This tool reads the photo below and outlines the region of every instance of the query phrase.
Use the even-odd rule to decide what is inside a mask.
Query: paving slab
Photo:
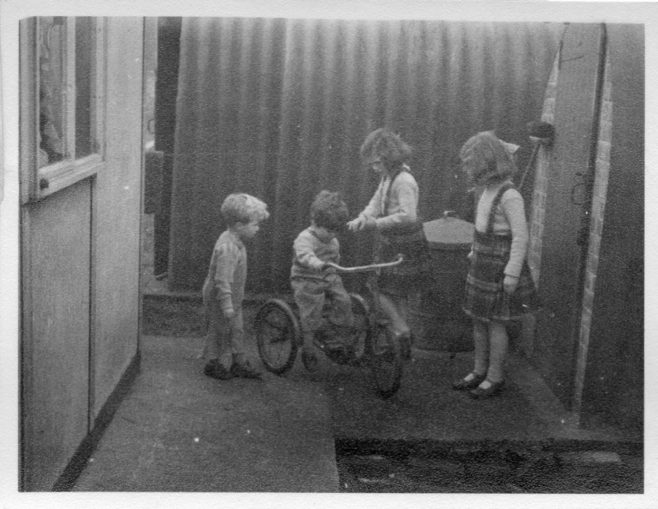
[[[142,340],[142,367],[133,387],[122,403],[74,487],[74,491],[324,492],[338,492],[338,479],[328,400],[320,384],[310,380],[303,384],[266,373],[263,381],[239,379],[217,381],[202,374],[203,361],[197,357],[202,347],[202,338],[180,338],[144,336]]]

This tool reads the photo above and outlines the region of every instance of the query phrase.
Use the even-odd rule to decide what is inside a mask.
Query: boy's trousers
[[[229,368],[234,360],[242,360],[245,356],[243,313],[242,306],[235,308],[235,316],[229,320],[224,315],[219,300],[214,298],[204,299],[207,327],[206,343],[204,350],[205,358],[210,359],[217,358],[224,367]]]
[[[325,300],[325,295],[333,304],[329,319],[330,323],[339,326],[352,326],[351,300],[343,285],[341,279],[337,274],[321,280],[296,277],[291,279],[291,285],[293,289],[295,302],[298,306],[302,330],[308,332],[318,330],[323,324],[323,307]]]

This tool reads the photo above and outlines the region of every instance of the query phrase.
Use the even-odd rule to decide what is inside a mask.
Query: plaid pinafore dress
[[[400,225],[382,232],[377,231],[375,241],[375,260],[381,262],[393,261],[398,254],[404,255],[405,261],[397,266],[379,270],[378,283],[379,290],[392,295],[405,296],[427,284],[430,265],[429,247],[424,234],[422,218],[418,217],[414,223]],[[381,208],[384,214],[388,214],[388,209],[392,187],[397,176],[408,169],[401,169],[392,176],[387,191],[384,196]]]
[[[466,280],[465,297],[463,308],[466,314],[472,318],[484,321],[496,321],[503,322],[520,319],[523,314],[539,308],[539,303],[534,283],[526,259],[523,263],[517,288],[512,295],[505,294],[503,287],[504,270],[509,260],[512,239],[511,235],[497,235],[493,233],[493,224],[495,212],[501,200],[503,194],[509,189],[515,187],[511,184],[503,185],[494,198],[487,222],[487,228],[485,233],[475,230],[472,249],[473,255]]]

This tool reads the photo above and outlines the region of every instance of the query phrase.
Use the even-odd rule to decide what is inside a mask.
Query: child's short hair
[[[469,155],[473,156],[474,171],[471,177],[475,184],[484,184],[490,182],[504,180],[514,175],[517,171],[512,154],[508,145],[497,137],[493,131],[485,131],[476,134],[465,142],[460,151],[460,159],[464,160]]]
[[[261,222],[268,218],[269,214],[266,203],[255,197],[245,193],[234,193],[227,196],[221,206],[221,212],[224,219],[228,226],[232,226],[236,223],[248,223],[252,221]]]
[[[360,149],[361,159],[367,163],[374,158],[379,158],[387,170],[399,167],[410,159],[412,152],[411,147],[401,139],[399,135],[386,128],[380,128],[367,135]]]
[[[314,199],[311,205],[310,212],[311,218],[316,225],[334,231],[340,231],[345,227],[349,216],[348,208],[338,192],[331,192],[327,190],[322,190]]]

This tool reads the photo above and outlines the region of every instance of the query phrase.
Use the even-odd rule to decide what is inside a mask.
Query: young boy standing
[[[336,233],[345,227],[348,216],[348,209],[338,193],[323,190],[315,197],[310,209],[311,225],[300,233],[295,240],[293,245],[294,253],[291,271],[291,284],[294,294],[294,298],[299,310],[303,338],[302,361],[309,372],[316,369],[318,361],[313,343],[315,334],[323,326],[323,308],[326,296],[332,300],[332,312],[329,318],[330,324],[339,329],[350,327],[352,323],[351,300],[344,287],[340,276],[327,262],[338,264],[340,260],[340,248]]]
[[[207,321],[209,327],[204,351],[207,362],[204,369],[205,375],[225,381],[233,377],[260,378],[262,374],[246,359],[242,305],[247,271],[247,258],[244,242],[254,237],[259,229],[259,223],[269,217],[266,204],[253,196],[242,193],[228,195],[222,204],[221,213],[228,227],[219,237],[214,247],[207,276],[204,283],[202,292]]]

